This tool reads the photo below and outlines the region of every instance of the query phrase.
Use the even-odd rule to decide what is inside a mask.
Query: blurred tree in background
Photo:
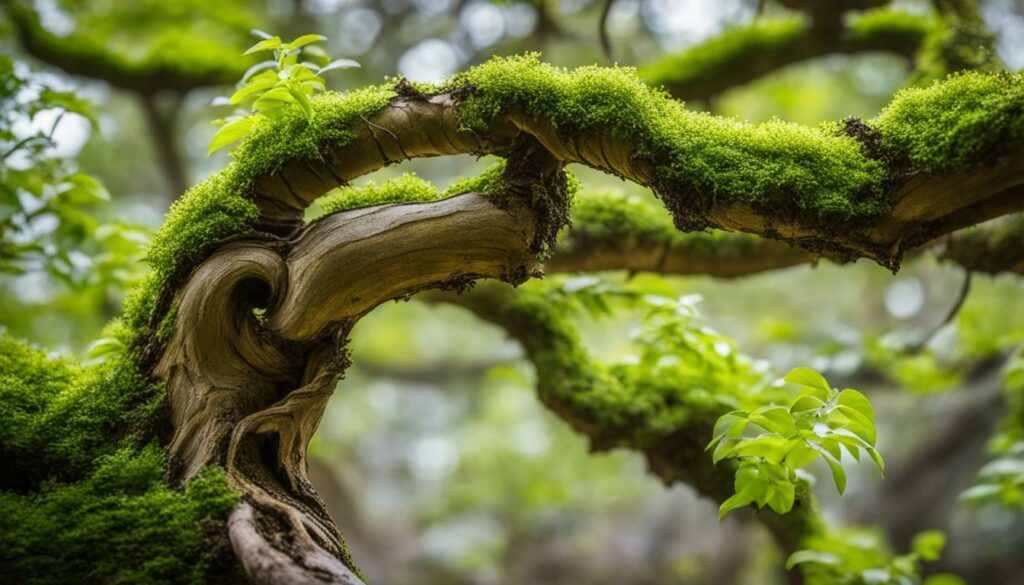
[[[238,550],[273,559],[283,549],[329,573],[380,583],[708,583],[1024,583],[1024,225],[1020,216],[1024,100],[1018,73],[1024,66],[1024,4],[1016,0],[469,0],[113,1],[7,0],[0,4],[0,349],[0,454],[10,463],[0,476],[0,582],[232,582],[243,577],[270,583]],[[218,340],[242,331],[241,354],[276,334],[289,342],[241,385],[260,399],[206,426],[205,410],[175,407],[182,376],[217,378],[218,346],[180,341],[217,319],[189,317],[187,299],[217,288],[189,284],[219,240],[315,241],[328,230],[359,231],[358,207],[487,192],[513,210],[522,192],[540,217],[529,233],[561,227],[549,192],[573,191],[572,228],[517,253],[543,257],[546,275],[516,288],[485,281],[461,295],[476,275],[519,281],[529,276],[460,269],[437,292],[404,289],[367,315],[357,310],[339,330],[308,331],[333,305],[324,292],[311,292],[292,322],[275,321],[274,304],[303,287],[274,288],[273,262],[258,256],[259,271],[237,276],[246,324],[202,333]],[[720,414],[780,404],[787,414],[800,388],[775,381],[801,365],[815,369],[837,388],[858,388],[870,398],[886,479],[864,452],[824,453],[792,479],[796,507],[786,515],[747,504],[718,521],[718,506],[738,490],[734,470],[752,461],[735,454],[714,466],[708,445]],[[791,189],[754,212],[767,223],[721,211],[726,194],[700,200],[701,183],[675,175],[641,184],[628,164],[662,145],[588,143],[569,121],[603,124],[619,113],[641,120],[664,99],[598,71],[580,105],[557,92],[582,80],[527,60],[494,62],[529,50],[557,67],[630,65],[640,81],[685,101],[688,130],[715,132],[719,142],[685,144],[698,166],[758,179],[749,192]],[[923,217],[892,249],[869,245],[868,225],[837,214],[815,222],[785,204],[808,183],[833,181],[804,143],[804,129],[848,142],[887,169],[878,191],[891,198],[908,184],[964,207]],[[217,130],[209,121],[236,113],[219,98],[246,87],[270,53],[242,54],[257,41],[252,28],[289,39],[313,32],[327,38],[300,51],[315,73],[329,55],[357,61],[361,67],[324,74],[307,121],[291,101],[236,148],[205,154]],[[493,87],[515,128],[540,140],[510,140],[488,101],[458,114],[486,122],[457,135],[425,118],[421,130],[380,104],[453,103]],[[502,243],[490,214],[432,238],[405,231],[382,247],[401,251],[421,240],[471,261],[472,229]],[[312,249],[304,274],[369,270],[377,269]],[[229,542],[225,523],[239,496],[256,508],[254,528]],[[285,201],[260,207],[220,195],[264,177],[253,198]],[[172,202],[197,183],[191,203],[182,203],[148,253],[146,248]],[[561,128],[543,128],[531,107],[565,109]],[[545,152],[573,163],[564,185]],[[334,550],[324,517],[334,519],[346,542]],[[315,197],[297,228],[286,211]],[[598,133],[619,140],[639,130],[628,124]],[[858,180],[852,166],[825,191]],[[786,433],[753,423],[744,436]],[[274,164],[305,156],[303,173]],[[265,515],[278,501],[298,516]],[[325,275],[328,291],[356,285]],[[243,222],[257,211],[266,222],[254,230]],[[283,409],[239,423],[278,401]],[[483,63],[476,76],[442,81]],[[832,488],[834,473],[842,473],[845,495]],[[859,191],[843,203],[869,205]],[[772,167],[779,150],[797,154]],[[322,165],[308,157],[308,136]],[[787,174],[806,163],[810,176]]]

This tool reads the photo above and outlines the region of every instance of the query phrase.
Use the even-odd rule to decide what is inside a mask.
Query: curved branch
[[[780,20],[757,21],[747,26],[733,29],[679,53],[669,55],[639,68],[639,74],[647,83],[663,87],[679,100],[707,100],[731,88],[745,84],[790,65],[834,54],[889,53],[912,61],[927,38],[942,28],[936,20],[894,11],[880,10],[866,13],[853,20],[838,30],[819,21],[810,21],[799,18]]]
[[[187,52],[173,51],[163,54],[154,49],[153,54],[118,54],[110,48],[109,39],[97,39],[85,32],[74,31],[66,36],[58,36],[49,31],[41,24],[38,14],[23,0],[3,0],[2,4],[22,48],[32,56],[72,74],[104,81],[118,88],[144,93],[153,93],[163,90],[183,92],[202,87],[231,85],[240,78],[250,64],[249,60],[235,57],[225,58],[209,50],[231,51],[232,47],[224,45],[211,48],[207,39],[195,58]]]

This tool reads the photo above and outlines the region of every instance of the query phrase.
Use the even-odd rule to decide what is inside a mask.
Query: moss
[[[395,179],[379,183],[371,181],[360,187],[351,186],[341,188],[322,198],[320,202],[322,213],[317,219],[336,212],[377,205],[422,202],[432,201],[442,198],[443,194],[431,183],[418,177],[412,173],[407,173]]]
[[[731,28],[703,42],[678,53],[674,53],[642,66],[638,70],[639,77],[646,82],[656,86],[667,85],[683,87],[693,84],[699,84],[730,74],[731,70],[747,66],[753,57],[765,60],[774,60],[773,55],[785,54],[797,43],[804,41],[810,33],[810,26],[802,17],[759,20],[748,26]]]
[[[847,29],[847,34],[852,41],[864,43],[873,41],[878,43],[887,42],[895,44],[902,43],[921,44],[931,35],[938,33],[942,27],[941,21],[933,17],[917,15],[902,11],[885,8],[878,8],[859,13],[848,22]]]
[[[741,202],[750,204],[770,216],[793,211],[823,221],[845,221],[874,216],[884,209],[882,185],[886,173],[879,163],[864,157],[856,140],[780,121],[754,125],[689,111],[660,91],[644,85],[630,69],[586,67],[569,72],[541,63],[536,55],[492,60],[455,78],[449,85],[474,87],[458,110],[468,128],[484,131],[489,121],[516,107],[529,114],[550,118],[564,135],[599,133],[632,144],[635,158],[650,161],[655,167],[654,187],[676,215],[677,225],[685,228],[700,227],[700,213],[715,203]]]
[[[162,451],[153,445],[141,448],[124,448],[100,459],[95,470],[84,480],[71,484],[47,482],[38,493],[26,495],[0,491],[0,581],[30,585],[44,585],[80,583],[197,584],[209,582],[212,557],[204,536],[203,522],[224,522],[239,497],[232,491],[223,472],[215,468],[207,468],[182,491],[169,489],[162,481],[165,463]]]
[[[880,132],[883,145],[922,171],[939,171],[990,160],[1020,146],[1024,140],[1024,76],[1010,73],[990,74],[963,72],[926,87],[902,90],[871,124]]]
[[[50,356],[8,337],[0,335],[0,346],[4,356],[0,362],[0,449],[7,463],[0,475],[0,488],[30,489],[47,477],[75,478],[91,469],[97,458],[112,452],[132,430],[144,435],[148,416],[163,399],[163,387],[141,372],[132,353],[123,353],[106,362],[83,369],[69,360]]]
[[[706,232],[682,232],[675,228],[671,219],[663,210],[651,202],[637,195],[629,195],[619,192],[607,191],[603,192],[586,192],[575,199],[572,211],[573,229],[564,233],[563,241],[582,247],[592,247],[607,244],[618,246],[625,241],[634,241],[641,244],[664,248],[668,250],[689,250],[720,254],[729,251],[740,253],[758,246],[763,240],[757,236],[714,230]]]
[[[394,95],[392,90],[383,86],[363,89],[344,94],[322,94],[313,98],[314,118],[309,122],[297,108],[276,122],[264,118],[249,136],[233,153],[234,161],[221,171],[193,187],[173,205],[163,225],[154,237],[146,259],[154,269],[145,281],[135,289],[126,302],[124,319],[128,327],[137,333],[135,343],[144,343],[154,332],[149,327],[158,327],[165,335],[173,330],[173,323],[162,322],[168,307],[161,305],[162,296],[170,283],[202,258],[212,244],[229,237],[253,233],[258,228],[259,210],[253,199],[253,188],[257,179],[270,175],[289,163],[300,160],[317,160],[329,149],[342,146],[354,137],[353,124],[359,117],[372,116],[385,106]]]
[[[195,87],[232,84],[256,61],[254,57],[237,57],[253,41],[249,31],[260,25],[243,6],[233,1],[211,3],[194,0],[167,2],[160,0],[140,0],[132,3],[75,3],[62,5],[74,20],[75,27],[67,34],[57,36],[46,29],[33,9],[20,2],[6,2],[5,9],[23,42],[32,53],[75,74],[83,74],[106,80],[118,86],[147,91],[165,88],[188,90]]]
[[[501,159],[496,163],[489,167],[482,173],[475,177],[466,178],[455,181],[444,191],[444,196],[447,197],[469,193],[485,193],[490,191],[495,182],[501,174],[505,167],[505,161]]]

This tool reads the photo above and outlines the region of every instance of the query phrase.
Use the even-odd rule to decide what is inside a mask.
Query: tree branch
[[[669,55],[640,67],[638,73],[647,83],[663,87],[676,98],[684,100],[707,100],[731,88],[745,84],[790,65],[833,54],[889,53],[913,61],[926,38],[940,30],[941,26],[936,20],[888,10],[879,10],[860,15],[844,26],[839,19],[839,31],[818,20],[807,20],[799,18],[758,21],[744,27],[735,28],[676,54]]]

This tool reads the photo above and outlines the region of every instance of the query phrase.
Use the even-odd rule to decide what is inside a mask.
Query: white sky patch
[[[466,6],[460,14],[460,22],[468,34],[473,45],[478,48],[487,47],[499,41],[505,33],[505,18],[500,8],[489,2],[473,2]]]
[[[923,306],[925,297],[924,289],[920,281],[914,277],[895,281],[887,288],[884,294],[884,304],[888,312],[895,317],[902,319],[909,319],[918,313]]]
[[[454,47],[446,41],[434,38],[423,41],[412,47],[403,54],[398,63],[398,71],[410,80],[416,82],[438,82],[451,75],[458,69],[460,62],[458,55]]]

